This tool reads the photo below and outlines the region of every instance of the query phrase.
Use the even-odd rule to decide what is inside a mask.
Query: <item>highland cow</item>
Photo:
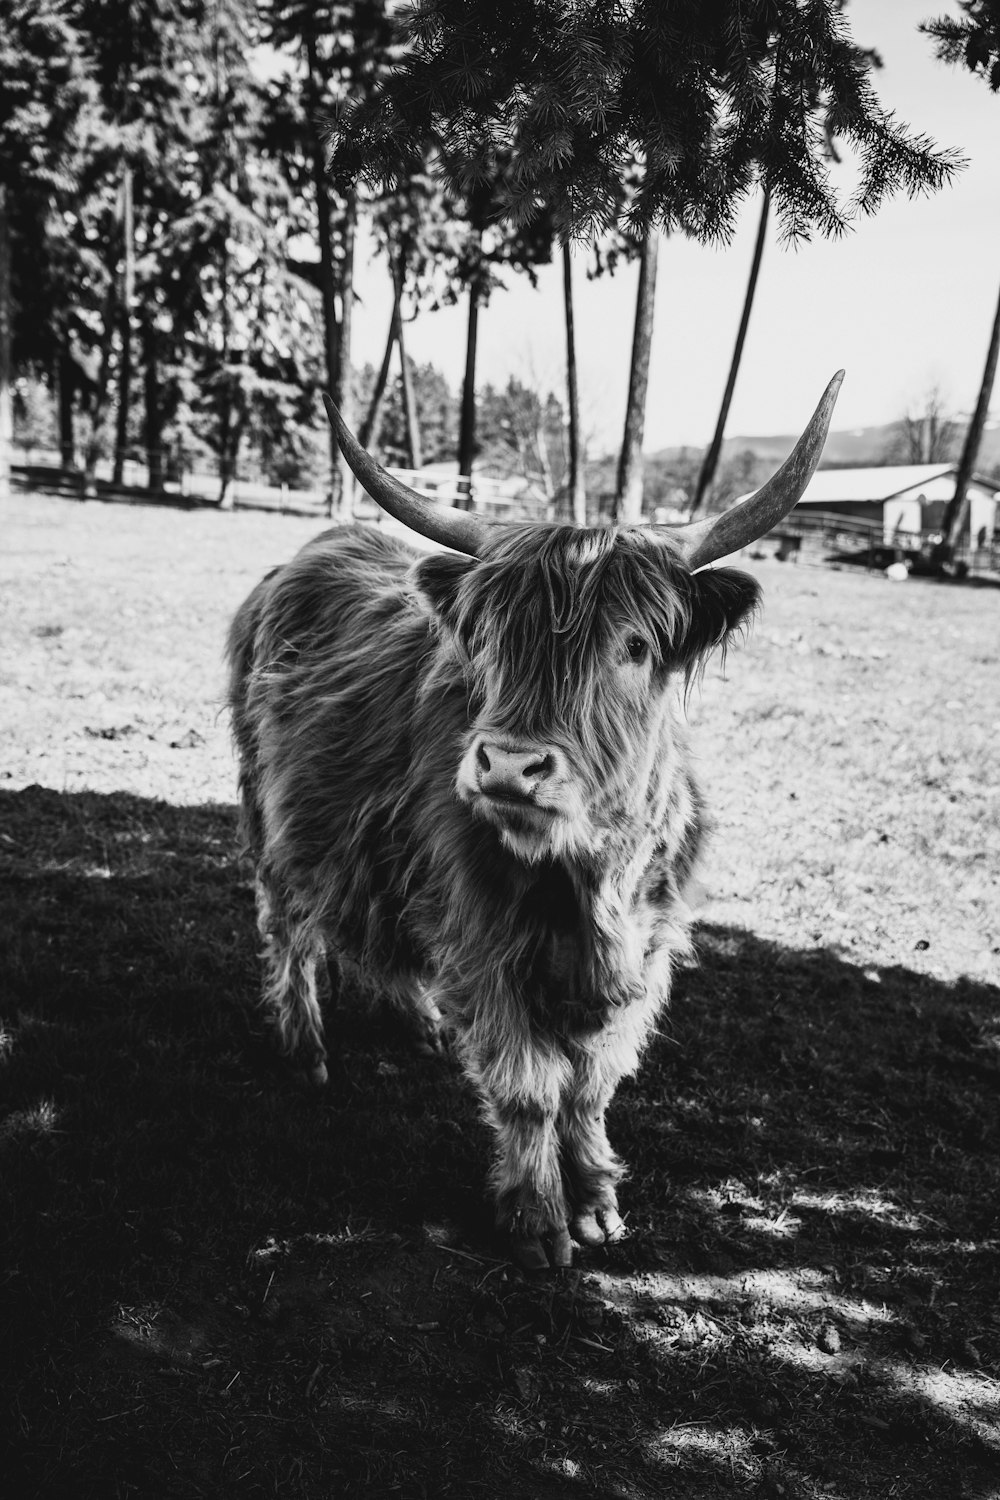
[[[758,585],[742,571],[707,566],[763,534],[793,507],[819,459],[841,377],[836,376],[789,460],[757,494],[722,516],[678,528],[492,524],[470,513],[441,511],[388,475],[363,451],[328,402],[342,448],[363,486],[384,509],[450,550],[426,554],[368,527],[327,530],[252,590],[230,632],[231,704],[239,759],[243,830],[256,870],[259,926],[264,945],[265,1006],[286,1055],[318,1084],[327,1078],[317,974],[324,962],[346,961],[432,1033],[442,1020],[497,1140],[493,1182],[498,1218],[518,1262],[529,1269],[571,1263],[574,1242],[590,1247],[623,1234],[616,1191],[623,1169],[608,1141],[604,1117],[619,1080],[636,1069],[680,959],[689,954],[691,917],[684,894],[701,843],[703,818],[682,719],[683,689],[711,653],[745,628],[758,602]]]

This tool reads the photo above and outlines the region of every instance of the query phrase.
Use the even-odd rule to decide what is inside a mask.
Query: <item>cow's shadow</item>
[[[283,1484],[302,1494],[719,1495],[749,1488],[762,1495],[989,1493],[996,1475],[998,1328],[996,1317],[1000,989],[970,980],[950,985],[902,969],[855,965],[820,948],[794,951],[731,929],[702,927],[699,964],[681,974],[669,1023],[612,1109],[611,1135],[628,1163],[629,1240],[569,1273],[530,1281],[505,1267],[484,1207],[489,1141],[454,1065],[417,1057],[403,1036],[349,1003],[330,1016],[331,1086],[319,1097],[296,1087],[275,1064],[255,1020],[256,961],[250,883],[236,860],[234,810],[32,789],[0,795],[0,994],[5,1381],[17,1452],[11,1466],[27,1493],[126,1494],[270,1493]]]

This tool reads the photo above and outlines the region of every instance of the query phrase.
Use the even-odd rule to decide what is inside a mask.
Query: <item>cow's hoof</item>
[[[624,1238],[627,1233],[627,1228],[616,1208],[610,1208],[599,1212],[598,1216],[603,1226],[605,1238],[608,1243],[614,1243]]]
[[[572,1266],[573,1256],[573,1243],[567,1228],[563,1227],[553,1232],[551,1246],[551,1258],[553,1266],[557,1268],[566,1268]]]
[[[549,1261],[544,1246],[539,1238],[517,1238],[512,1241],[512,1255],[515,1262],[520,1269],[529,1272],[546,1271],[549,1267]]]
[[[615,1208],[607,1207],[580,1212],[573,1218],[571,1227],[573,1236],[577,1243],[586,1247],[595,1247],[620,1240],[626,1233],[625,1224]]]
[[[564,1227],[553,1231],[547,1238],[549,1242],[547,1247],[541,1236],[517,1236],[512,1238],[512,1256],[519,1269],[534,1273],[547,1271],[551,1268],[561,1269],[571,1267],[573,1258],[573,1245],[568,1229]]]
[[[590,1211],[576,1215],[573,1219],[571,1227],[573,1237],[579,1245],[586,1247],[593,1247],[601,1245],[605,1242],[605,1233],[598,1223],[595,1212]]]

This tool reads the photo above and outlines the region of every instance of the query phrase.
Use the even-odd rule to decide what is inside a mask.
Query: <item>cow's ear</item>
[[[689,671],[704,660],[713,649],[726,646],[735,632],[747,630],[760,603],[761,595],[759,584],[749,575],[733,568],[710,568],[693,575],[691,622],[682,646],[682,663]]]
[[[475,559],[451,553],[435,553],[422,558],[414,567],[414,580],[418,589],[428,601],[436,615],[447,623],[453,612],[458,588],[463,578],[474,565]]]

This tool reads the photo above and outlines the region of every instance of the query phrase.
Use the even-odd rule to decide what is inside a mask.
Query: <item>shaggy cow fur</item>
[[[441,1013],[497,1138],[494,1186],[499,1218],[522,1265],[569,1264],[573,1240],[590,1245],[622,1233],[615,1188],[623,1170],[606,1139],[605,1112],[619,1079],[635,1069],[689,937],[684,892],[703,824],[681,714],[682,689],[710,652],[746,622],[759,597],[753,579],[727,568],[693,574],[669,539],[638,529],[588,531],[524,526],[500,529],[477,560],[444,553],[420,557],[404,544],[362,527],[327,531],[257,585],[238,613],[230,633],[231,699],[246,842],[256,865],[259,925],[265,946],[265,1003],[286,1053],[320,1082],[327,1077],[316,975],[324,956],[357,964],[371,984],[431,1023]]]

